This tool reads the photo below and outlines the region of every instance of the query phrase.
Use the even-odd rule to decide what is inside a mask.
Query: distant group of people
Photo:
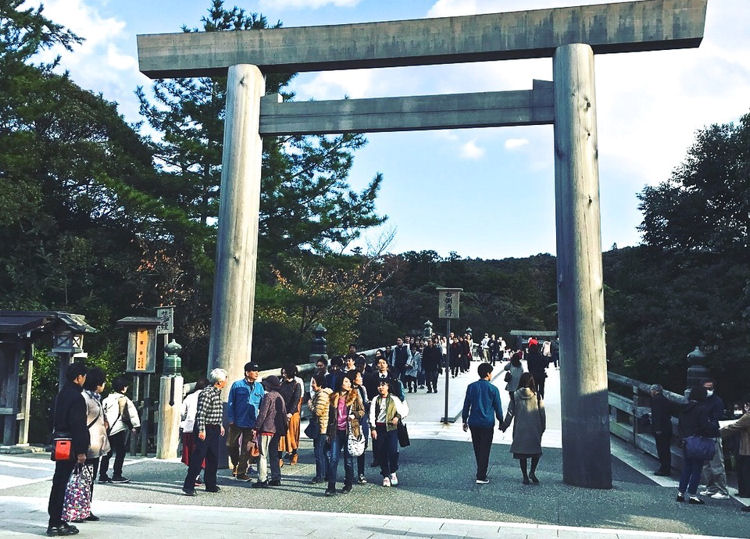
[[[71,477],[74,472],[87,468],[88,486],[88,500],[83,500],[77,511],[77,518],[71,522],[78,523],[101,520],[90,509],[95,479],[98,471],[100,483],[125,483],[130,481],[121,474],[129,434],[136,432],[141,423],[135,405],[125,394],[129,384],[125,377],[116,377],[113,382],[113,389],[107,397],[102,400],[102,394],[106,385],[106,375],[99,367],[87,368],[83,363],[73,363],[65,370],[65,383],[56,397],[53,410],[53,430],[56,434],[70,436],[73,456],[70,460],[60,460],[56,462],[48,506],[49,522],[46,532],[47,536],[65,536],[77,534],[79,530],[67,520],[69,516],[63,513],[64,501]],[[114,453],[113,477],[108,476],[110,459]]]
[[[709,497],[716,500],[730,499],[727,483],[724,456],[725,443],[734,436],[738,437],[737,458],[738,497],[750,497],[750,395],[735,407],[732,416],[737,420],[721,428],[719,421],[727,417],[723,400],[716,393],[716,382],[712,379],[707,379],[689,390],[687,404],[671,402],[665,395],[661,385],[655,384],[651,386],[651,422],[660,465],[654,474],[660,476],[670,476],[672,472],[671,445],[673,434],[672,414],[678,415],[678,433],[683,455],[683,462],[676,499],[680,502],[686,501],[690,504],[702,505],[706,502],[700,497]],[[750,512],[750,506],[745,506],[741,511]],[[704,486],[699,489],[701,482]]]

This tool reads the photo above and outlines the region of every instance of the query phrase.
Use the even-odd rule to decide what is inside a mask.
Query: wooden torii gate
[[[209,368],[224,367],[232,379],[239,379],[251,352],[263,135],[389,131],[554,124],[557,274],[561,368],[563,479],[568,484],[594,488],[611,488],[611,477],[599,205],[598,152],[594,82],[594,54],[698,47],[703,37],[707,0],[650,0],[505,13],[372,23],[205,33],[179,33],[138,36],[140,71],[152,78],[228,75],[215,286],[213,299]],[[277,95],[265,96],[264,73],[353,69],[549,57],[553,58],[553,82],[534,81],[533,90],[428,96],[283,103]]]

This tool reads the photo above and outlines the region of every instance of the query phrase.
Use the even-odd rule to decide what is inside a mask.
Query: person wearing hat
[[[249,452],[240,449],[242,444],[243,448],[251,438],[259,407],[265,391],[261,383],[257,382],[259,374],[259,364],[252,362],[247,362],[244,367],[245,374],[244,378],[233,383],[229,392],[227,404],[227,420],[229,427],[227,442],[228,451],[233,468],[233,474],[237,479],[246,481],[250,480],[249,473]]]
[[[261,402],[255,422],[254,435],[259,439],[260,455],[258,466],[258,481],[251,486],[265,489],[270,486],[279,486],[281,477],[279,453],[279,437],[287,431],[287,412],[283,397],[279,392],[281,381],[276,375],[264,377],[263,382],[265,393]],[[270,482],[267,475],[270,462],[271,477]]]

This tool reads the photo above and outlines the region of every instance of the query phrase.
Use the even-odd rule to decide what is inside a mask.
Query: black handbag
[[[305,428],[304,433],[307,437],[314,440],[320,435],[320,431],[319,424],[316,418],[312,418],[309,422],[307,427]]]
[[[407,447],[410,445],[410,441],[408,431],[406,426],[400,418],[397,425],[399,447]]]
[[[505,375],[504,380],[506,383],[510,383],[512,379],[512,375],[510,371],[508,371]]]

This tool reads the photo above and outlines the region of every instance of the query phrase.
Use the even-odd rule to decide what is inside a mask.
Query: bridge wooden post
[[[555,112],[554,132],[558,309],[559,319],[562,426],[563,481],[572,485],[593,488],[612,488],[605,342],[598,167],[598,153],[593,49],[587,44],[570,44],[556,48],[553,60]]]
[[[208,369],[221,368],[227,370],[229,382],[223,396],[225,401],[232,381],[244,377],[244,364],[250,360],[252,338],[260,198],[262,143],[259,131],[260,98],[265,92],[265,78],[255,65],[240,64],[231,66],[228,71],[225,126],[223,146],[220,207],[219,211],[215,282],[214,287]]]

